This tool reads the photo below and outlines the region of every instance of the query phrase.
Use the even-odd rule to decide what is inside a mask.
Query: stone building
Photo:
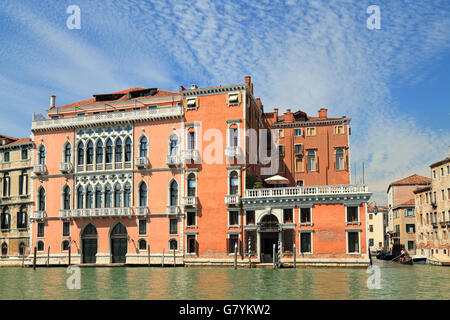
[[[368,206],[368,226],[367,233],[369,245],[372,254],[376,252],[386,250],[386,238],[387,240],[386,231],[387,224],[388,206],[377,207],[373,206]]]
[[[0,246],[1,252],[0,261],[0,265],[16,265],[22,263],[22,261],[30,252],[30,239],[29,234],[30,226],[29,219],[32,208],[32,189],[30,176],[32,167],[31,162],[32,149],[33,144],[30,138],[26,138],[18,139],[0,135]]]

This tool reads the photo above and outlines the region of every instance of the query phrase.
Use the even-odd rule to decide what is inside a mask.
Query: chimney
[[[286,112],[286,114],[290,114],[291,113],[291,109],[287,109]]]
[[[191,84],[191,85],[190,89],[193,90],[194,89],[198,89],[198,86],[194,84]]]
[[[274,108],[274,117],[275,123],[278,122],[278,108]]]
[[[260,98],[256,98],[256,102],[259,108],[261,108],[261,99]]]
[[[180,86],[180,91],[184,91],[187,90],[183,87],[185,86]]]
[[[325,108],[321,108],[318,112],[319,116],[319,119],[327,119],[327,109]]]
[[[251,81],[251,76],[245,76],[244,80],[245,78],[245,83],[248,85],[250,85]]]
[[[291,109],[287,109],[285,115],[284,121],[287,122],[294,122],[294,117],[292,113],[291,114]]]
[[[55,95],[51,95],[50,98],[50,109],[54,108],[55,106],[55,100],[56,96]]]

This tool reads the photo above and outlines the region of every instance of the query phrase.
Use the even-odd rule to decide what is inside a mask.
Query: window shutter
[[[22,195],[23,193],[23,188],[24,176],[22,173],[19,177],[19,195]]]
[[[242,99],[242,95],[240,91],[238,94],[238,103],[240,104]]]
[[[199,97],[195,98],[196,103],[196,107],[199,108],[199,98],[197,98]]]
[[[183,101],[183,105],[184,109],[187,109],[187,99],[184,99]]]
[[[229,105],[229,94],[227,94],[226,97],[226,104]]]
[[[318,172],[319,172],[319,162],[318,151],[316,151],[315,156],[315,167],[316,165],[315,171]]]

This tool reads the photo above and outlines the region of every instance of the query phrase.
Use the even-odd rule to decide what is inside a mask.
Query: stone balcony
[[[47,217],[46,211],[34,211],[33,215],[33,219],[38,220],[42,220]]]
[[[167,155],[166,158],[166,164],[169,166],[177,166],[181,164],[181,160],[179,156],[177,155]]]
[[[176,215],[180,214],[181,211],[180,210],[179,206],[167,206],[167,214],[170,215]]]
[[[236,157],[237,158],[241,156],[242,154],[242,149],[238,146],[229,146],[225,148],[225,156],[228,158],[232,158]]]
[[[147,216],[149,214],[149,210],[147,206],[143,207],[136,207],[136,216]]]
[[[137,121],[151,121],[171,119],[181,117],[183,114],[183,108],[179,106],[173,106],[171,107],[166,107],[153,109],[137,110],[121,112],[104,113],[100,114],[82,116],[78,116],[56,119],[47,119],[41,115],[33,115],[31,130],[36,131],[68,129],[104,125],[108,125],[120,123],[131,123]]]
[[[60,218],[88,218],[109,217],[127,217],[131,218],[133,215],[133,210],[129,206],[125,208],[104,208],[82,209],[60,210],[59,215]]]
[[[37,164],[33,165],[33,173],[37,175],[41,175],[46,173],[47,169],[45,164]]]
[[[238,195],[225,195],[225,204],[228,206],[239,205],[240,203],[240,196]]]
[[[200,154],[198,150],[194,149],[186,149],[182,151],[182,157],[184,162],[186,163],[190,163],[191,161],[198,162],[201,160]]]
[[[186,207],[196,207],[197,203],[197,197],[195,196],[184,196],[186,197],[182,197],[182,205]]]
[[[149,164],[149,159],[146,157],[136,157],[135,163],[137,168],[142,169],[148,168]]]
[[[60,171],[63,173],[69,173],[73,172],[73,167],[72,163],[61,162],[60,165]]]

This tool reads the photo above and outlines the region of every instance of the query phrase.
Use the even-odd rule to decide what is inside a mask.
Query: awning
[[[288,184],[289,182],[289,180],[288,179],[283,177],[279,175],[276,175],[269,178],[266,178],[264,181],[268,184],[274,184],[272,185],[281,184]]]

